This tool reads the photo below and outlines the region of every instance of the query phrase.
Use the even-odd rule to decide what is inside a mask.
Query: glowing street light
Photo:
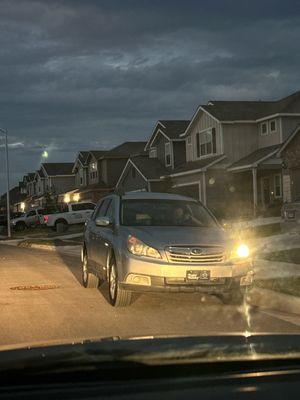
[[[42,157],[44,158],[48,158],[49,156],[48,152],[46,150],[42,153]]]

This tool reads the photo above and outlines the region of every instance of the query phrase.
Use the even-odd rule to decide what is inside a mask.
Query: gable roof
[[[266,160],[277,153],[277,150],[280,148],[281,144],[277,144],[277,145],[270,146],[258,149],[234,163],[229,167],[228,166],[228,171],[239,170],[254,167],[261,163],[261,162]]]
[[[152,143],[155,139],[157,135],[159,130],[169,139],[172,140],[180,139],[180,136],[184,133],[190,122],[189,120],[159,120],[156,124],[152,134],[145,147],[145,150],[149,149]]]
[[[121,144],[108,151],[105,155],[105,158],[124,158],[141,154],[143,152],[146,142],[142,141],[135,141],[133,142],[129,141]]]
[[[171,176],[191,174],[201,170],[204,171],[211,166],[212,166],[224,160],[227,157],[224,155],[217,155],[211,157],[198,160],[194,161],[191,161],[184,163],[173,170],[174,171],[168,172],[168,175]]]
[[[90,152],[89,150],[87,157],[87,162],[88,160],[90,155],[91,155],[97,160],[101,159],[107,152],[106,150],[91,150]]]
[[[84,167],[86,164],[89,153],[89,151],[80,151],[78,154],[77,158]]]
[[[168,172],[168,171],[160,161],[156,158],[150,158],[143,156],[138,156],[130,159],[132,162],[137,168],[144,176],[146,178],[149,180],[156,179],[160,179],[160,177]]]
[[[280,113],[300,113],[300,91],[276,101],[209,101],[208,104],[199,106],[204,110],[216,118],[220,121],[255,121],[261,118]]]
[[[281,155],[282,152],[294,138],[299,132],[300,134],[300,124],[298,124],[294,131],[293,131],[282,145],[279,150],[278,153],[278,155]]]
[[[74,163],[42,163],[41,165],[44,169],[48,176],[68,175],[73,175],[72,171]]]

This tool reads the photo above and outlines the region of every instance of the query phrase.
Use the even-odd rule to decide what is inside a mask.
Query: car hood
[[[221,228],[193,227],[151,227],[147,226],[145,227],[123,227],[125,236],[133,235],[147,244],[156,248],[164,248],[167,246],[197,246],[226,245],[227,239],[225,232]]]

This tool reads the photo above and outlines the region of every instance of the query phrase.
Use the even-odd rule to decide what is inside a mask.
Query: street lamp
[[[11,234],[10,215],[10,204],[9,185],[10,187],[9,180],[9,168],[8,149],[8,143],[7,130],[5,129],[0,128],[0,133],[1,131],[4,135],[5,139],[5,147],[6,161],[6,165],[7,185],[7,232],[8,238],[11,238]]]

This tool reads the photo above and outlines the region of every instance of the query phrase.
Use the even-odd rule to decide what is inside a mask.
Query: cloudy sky
[[[10,159],[12,185],[26,173],[38,168],[43,150],[49,151],[49,161],[72,161],[77,150],[109,148],[126,140],[142,140],[148,137],[157,119],[189,119],[198,105],[211,99],[275,99],[300,89],[300,2],[296,0],[194,0],[93,0],[40,1],[30,0],[0,0],[0,127],[9,129]],[[4,141],[0,137],[0,194],[4,189]]]

